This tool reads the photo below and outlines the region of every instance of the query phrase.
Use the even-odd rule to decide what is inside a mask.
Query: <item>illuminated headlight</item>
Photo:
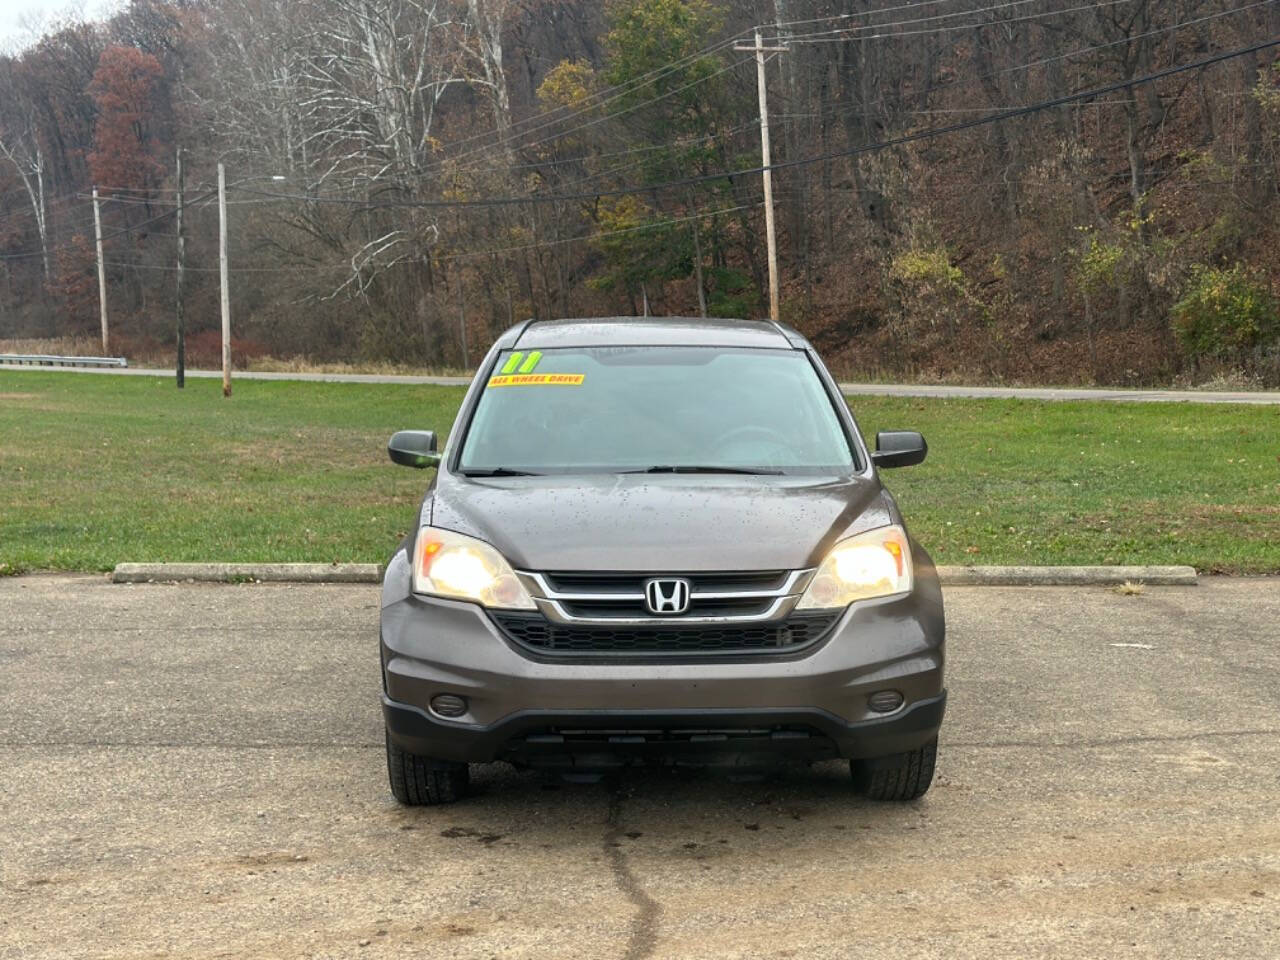
[[[476,602],[486,607],[536,610],[536,606],[504,557],[485,542],[450,531],[429,527],[422,527],[416,540],[413,576],[413,592]]]
[[[822,562],[796,609],[824,609],[843,608],[854,601],[909,592],[912,588],[912,568],[909,547],[904,529],[895,525],[867,532],[838,543]]]

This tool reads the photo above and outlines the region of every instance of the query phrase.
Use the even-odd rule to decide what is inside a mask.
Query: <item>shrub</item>
[[[1239,263],[1227,270],[1200,265],[1194,268],[1180,298],[1172,309],[1173,330],[1178,343],[1187,355],[1196,360],[1207,359],[1245,361],[1280,340],[1280,314],[1276,299],[1265,282]]]
[[[949,252],[942,246],[914,246],[894,254],[889,265],[889,278],[898,291],[908,326],[923,318],[934,328],[940,319],[947,319],[957,324],[964,314],[974,310],[985,323],[991,320],[990,309],[974,293],[969,279],[962,269],[952,263]]]

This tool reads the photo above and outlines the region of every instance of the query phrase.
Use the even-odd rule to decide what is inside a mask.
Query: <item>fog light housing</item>
[[[868,698],[868,707],[875,713],[890,713],[899,709],[905,700],[901,692],[894,690],[883,690],[872,694]]]
[[[430,702],[431,710],[439,716],[447,718],[455,718],[464,715],[468,709],[468,704],[466,698],[452,694],[439,694],[432,698]]]

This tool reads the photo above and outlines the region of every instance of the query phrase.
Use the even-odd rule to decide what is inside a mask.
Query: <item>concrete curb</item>
[[[377,583],[381,581],[382,567],[378,564],[341,563],[337,564],[301,563],[120,563],[114,569],[111,578],[114,583],[134,583],[160,581],[236,582],[245,581],[306,583]]]
[[[1052,586],[1075,585],[1111,585],[1136,582],[1154,586],[1191,586],[1199,584],[1196,572],[1192,566],[939,566],[938,571],[943,586],[985,585],[990,586]]]
[[[122,563],[115,567],[111,579],[116,583],[192,581],[209,582],[375,583],[381,582],[382,568],[379,564],[254,563]],[[1149,585],[1196,585],[1198,581],[1195,569],[1189,566],[942,566],[937,569],[943,586],[964,586],[977,585],[1000,586],[1105,585],[1139,582]]]

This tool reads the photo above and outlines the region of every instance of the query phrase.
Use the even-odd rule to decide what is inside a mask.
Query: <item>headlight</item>
[[[910,592],[913,580],[909,546],[905,531],[897,525],[881,528],[858,535],[837,544],[822,562],[796,609],[822,609],[843,608],[853,601]]]
[[[421,527],[416,541],[413,580],[414,592],[477,602],[486,607],[536,610],[536,606],[504,557],[486,542],[450,531],[429,527]]]

